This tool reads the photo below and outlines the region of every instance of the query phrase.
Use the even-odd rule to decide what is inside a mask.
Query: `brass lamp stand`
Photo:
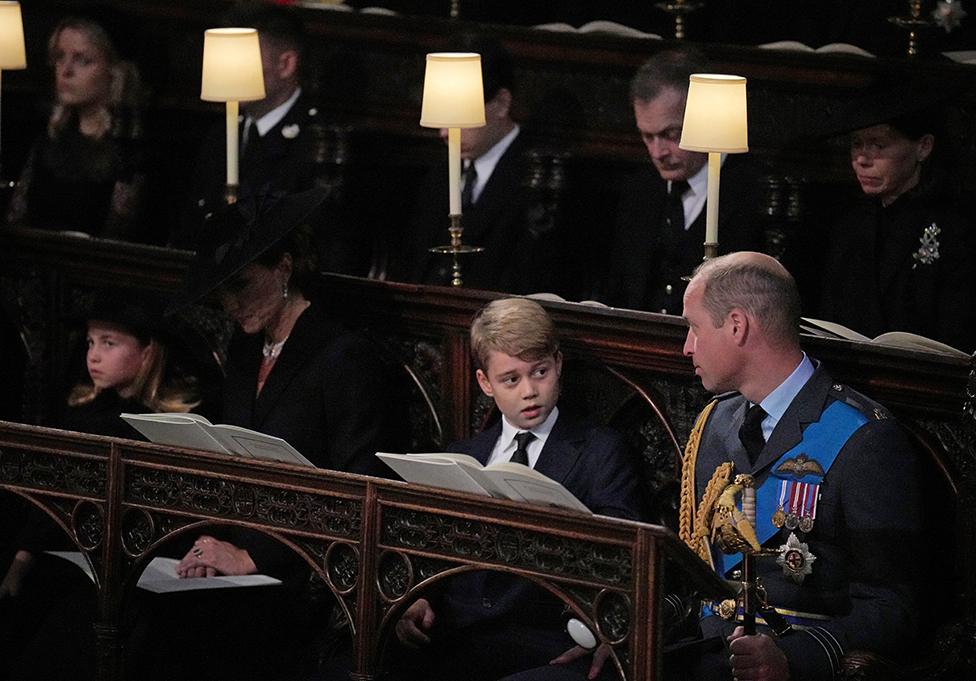
[[[259,100],[265,98],[265,93],[258,32],[252,28],[220,28],[205,30],[200,99],[226,103],[226,169],[225,200],[228,205],[236,203],[238,197],[239,177],[238,128],[239,102]]]
[[[746,79],[739,76],[719,74],[692,74],[690,78],[679,148],[687,150],[708,153],[708,173],[706,211],[706,233],[704,245],[704,259],[714,258],[718,253],[718,233],[719,189],[722,153],[742,153],[748,151],[748,140]]]
[[[452,255],[452,287],[463,286],[460,256],[480,252],[482,248],[461,244],[463,235],[460,180],[461,171],[460,144],[460,129],[485,126],[484,97],[480,55],[475,53],[432,53],[427,55],[420,126],[447,129],[448,135],[449,218],[450,245],[431,247],[430,252]]]
[[[3,70],[21,70],[26,68],[26,57],[21,8],[19,2],[0,2],[0,78]],[[9,180],[3,179],[2,168],[2,156],[0,156],[0,195],[13,188],[15,183]]]

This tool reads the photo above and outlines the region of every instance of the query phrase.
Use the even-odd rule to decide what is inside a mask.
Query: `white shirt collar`
[[[511,145],[520,131],[520,127],[516,124],[513,129],[487,151],[473,161],[477,175],[476,182],[472,192],[472,201],[476,202],[501,157]]]
[[[255,122],[259,136],[263,137],[282,120],[300,96],[302,91],[301,87],[298,87],[287,100],[258,119]]]
[[[527,450],[530,467],[534,468],[545,444],[558,418],[558,407],[554,407],[544,422],[529,430],[536,437],[527,446]],[[494,447],[491,455],[487,463],[491,464],[497,461],[506,461],[510,459],[516,448],[515,436],[525,430],[516,428],[503,416],[502,421],[502,431]]]
[[[767,441],[778,422],[797,395],[810,378],[814,372],[815,368],[812,362],[804,352],[802,359],[791,375],[761,401],[760,405],[767,414],[762,423],[763,435]]]

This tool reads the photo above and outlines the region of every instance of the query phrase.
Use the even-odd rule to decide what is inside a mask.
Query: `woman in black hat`
[[[974,312],[976,308],[976,277],[972,277],[973,235],[971,223],[957,211],[947,186],[952,179],[938,173],[943,170],[936,161],[940,116],[931,109],[892,117],[884,122],[856,130],[851,134],[850,162],[864,196],[852,211],[839,221],[831,232],[819,311],[820,317],[846,325],[870,338],[888,331],[908,331],[947,343],[969,353],[976,347]]]
[[[54,72],[55,100],[46,131],[35,142],[12,197],[7,217],[7,223],[43,229],[78,231],[94,236],[140,241],[143,235],[137,234],[145,184],[139,141],[142,135],[137,113],[142,96],[138,72],[132,63],[121,59],[111,38],[103,26],[90,19],[72,16],[61,21],[51,34],[48,44],[48,60]]]
[[[329,318],[314,282],[317,273],[309,223],[328,194],[317,189],[267,202],[259,207],[237,204],[211,221],[196,260],[188,272],[184,294],[176,307],[212,297],[239,326],[227,352],[220,421],[284,438],[319,468],[375,475],[387,474],[374,452],[402,450],[399,410],[388,371],[372,343]],[[237,528],[219,528],[198,537],[177,568],[184,578],[261,573],[283,578],[286,587],[254,605],[259,593],[205,593],[193,602],[193,613],[155,611],[153,629],[166,634],[151,637],[155,644],[140,655],[138,674],[163,672],[165,678],[297,678],[314,630],[302,590],[308,583],[308,567],[289,549],[266,535]],[[192,631],[176,640],[172,631],[183,629],[193,621]]]
[[[395,415],[398,411],[387,368],[378,358],[377,349],[359,334],[353,333],[326,315],[323,302],[310,295],[317,272],[309,222],[328,194],[325,190],[315,189],[267,202],[261,207],[234,206],[216,219],[188,275],[184,304],[210,296],[216,298],[239,328],[228,349],[226,375],[221,396],[221,421],[283,438],[318,467],[362,474],[387,475],[374,453],[397,445],[403,432]],[[188,553],[180,568],[186,576],[272,571],[282,551],[254,544],[254,551],[239,552],[223,543],[207,540]]]

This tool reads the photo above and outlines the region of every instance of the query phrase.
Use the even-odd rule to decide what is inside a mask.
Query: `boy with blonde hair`
[[[627,452],[621,435],[607,428],[589,425],[561,413],[558,408],[562,355],[552,320],[541,305],[527,298],[507,298],[490,302],[475,317],[470,331],[478,384],[502,414],[498,422],[470,440],[452,444],[449,451],[467,453],[485,464],[508,460],[524,463],[562,484],[595,513],[633,519],[639,516],[638,478],[634,458]],[[566,631],[561,602],[526,580],[484,570],[451,578],[439,593],[412,603],[396,626],[397,636],[406,647],[418,649],[424,679],[458,679],[490,681],[547,663],[572,645]],[[589,664],[580,667],[582,679]]]

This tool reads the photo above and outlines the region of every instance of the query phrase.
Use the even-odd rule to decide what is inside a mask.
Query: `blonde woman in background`
[[[48,60],[54,74],[54,103],[46,130],[35,142],[22,172],[7,214],[7,224],[44,229],[84,232],[93,236],[138,241],[146,240],[139,232],[139,217],[145,191],[140,144],[142,134],[138,111],[143,97],[138,71],[132,63],[122,60],[107,31],[99,24],[87,18],[65,18],[53,31],[48,42]]]

